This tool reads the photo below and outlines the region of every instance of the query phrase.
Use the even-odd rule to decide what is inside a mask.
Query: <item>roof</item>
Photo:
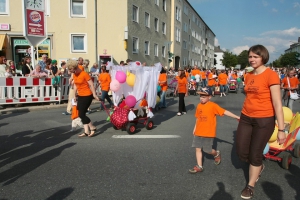
[[[221,46],[217,46],[217,48],[215,45],[214,52],[217,53],[224,53],[224,51],[219,47]]]

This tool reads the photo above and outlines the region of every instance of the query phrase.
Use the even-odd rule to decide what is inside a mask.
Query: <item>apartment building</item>
[[[99,62],[112,60],[115,64],[127,59],[138,60],[149,65],[160,62],[165,66],[173,66],[177,68],[189,65],[196,65],[209,68],[213,65],[213,45],[215,36],[196,11],[192,7],[187,0],[45,0],[48,38],[36,47],[36,56],[39,60],[42,54],[46,54],[50,57],[59,60],[65,60],[69,58],[76,58],[80,57],[87,58],[92,62]],[[0,0],[0,55],[4,55],[18,63],[27,52],[30,45],[23,35],[23,21],[22,0]],[[170,63],[169,61],[169,52],[175,55]]]

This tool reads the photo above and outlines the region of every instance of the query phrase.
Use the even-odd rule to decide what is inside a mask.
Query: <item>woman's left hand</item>
[[[277,140],[277,141],[279,144],[283,144],[286,140],[286,136],[285,132],[281,131],[278,131]]]
[[[100,101],[98,96],[97,95],[93,95],[94,99],[97,99],[95,100]]]

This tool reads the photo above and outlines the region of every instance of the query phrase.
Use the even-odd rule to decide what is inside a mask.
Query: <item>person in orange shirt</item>
[[[196,79],[196,91],[197,91],[199,87],[199,83],[201,82],[201,72],[198,68],[197,65],[194,65],[194,68],[191,72],[191,76],[194,76]],[[197,79],[196,76],[196,75],[198,75]]]
[[[87,136],[91,137],[94,136],[95,132],[96,132],[96,128],[92,123],[90,119],[86,115],[87,110],[91,104],[91,103],[93,99],[94,98],[99,101],[99,99],[97,95],[96,94],[95,89],[93,83],[89,74],[81,70],[78,66],[78,62],[74,60],[69,60],[67,63],[67,67],[70,73],[73,73],[74,89],[75,97],[77,93],[78,98],[77,102],[78,114],[81,119],[84,126],[84,131],[86,131],[78,136],[81,137]]]
[[[278,74],[265,66],[269,59],[269,54],[267,49],[261,45],[253,45],[248,52],[248,60],[250,65],[252,66],[254,70],[248,74],[245,80],[245,86],[244,90],[246,95],[243,106],[237,130],[236,139],[236,148],[239,158],[243,161],[249,163],[249,180],[246,186],[241,193],[241,197],[244,199],[249,199],[253,197],[254,187],[265,167],[262,162],[263,158],[263,152],[265,147],[274,131],[275,123],[275,114],[278,124],[277,142],[282,145],[286,140],[286,136],[284,132],[284,121],[280,88],[280,82]]]
[[[207,86],[211,89],[212,93],[212,96],[214,96],[214,94],[216,82],[217,75],[216,74],[215,69],[211,69],[213,70],[208,74],[208,81]]]
[[[104,103],[106,98],[112,109],[114,105],[109,96],[108,93],[110,89],[110,85],[111,79],[110,74],[107,72],[106,67],[107,66],[101,66],[101,72],[102,72],[98,77],[99,84],[101,88],[101,99],[99,99],[103,102],[100,104],[100,110],[104,110],[103,106],[102,103],[105,104]]]
[[[195,114],[196,121],[193,132],[194,137],[192,147],[195,147],[197,164],[194,168],[189,170],[190,174],[191,173],[203,172],[203,167],[202,163],[203,161],[202,150],[214,156],[214,164],[219,165],[221,161],[221,154],[219,150],[212,149],[213,141],[216,136],[216,127],[217,123],[216,118],[217,115],[221,116],[225,115],[239,120],[239,116],[236,115],[222,108],[216,103],[210,101],[212,94],[211,88],[202,88],[198,94],[200,94],[200,102],[197,106]]]
[[[179,110],[177,114],[177,116],[181,116],[182,114],[186,114],[186,109],[184,99],[184,97],[188,95],[188,82],[185,76],[184,70],[179,70],[178,72],[178,76],[177,80],[178,82],[176,88],[174,92],[174,94],[175,96],[177,91],[178,92],[179,98]]]
[[[200,74],[202,82],[201,80],[201,83],[203,88],[207,86],[207,79],[206,74],[206,70],[204,67]]]
[[[83,61],[84,61],[82,57],[79,57],[78,60],[78,65],[79,69],[82,69],[80,70],[85,71],[85,69],[83,65]]]
[[[281,89],[284,89],[283,99],[284,103],[284,105],[293,110],[293,102],[296,100],[291,99],[290,96],[290,92],[297,92],[298,87],[299,83],[299,81],[297,77],[295,77],[295,70],[293,69],[289,69],[287,73],[287,76],[282,79],[281,85]]]
[[[220,86],[220,97],[222,97],[222,93],[225,97],[226,96],[225,93],[228,81],[228,77],[226,73],[225,74],[225,70],[221,70],[221,72],[218,76],[218,78]]]
[[[166,108],[166,92],[168,88],[167,79],[167,77],[166,70],[163,68],[162,67],[158,81],[159,86],[160,84],[161,90],[161,95],[159,104],[159,108]]]

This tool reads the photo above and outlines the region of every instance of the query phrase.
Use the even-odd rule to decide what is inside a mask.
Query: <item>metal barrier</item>
[[[64,100],[68,100],[69,88],[69,77],[62,77],[59,85],[55,86],[52,85],[52,78],[45,78],[23,77],[16,77],[10,78],[0,77],[0,105],[17,104],[33,103],[52,102],[57,102],[59,103]],[[99,95],[101,91],[98,85],[97,77],[93,76],[92,75],[92,79],[94,83],[96,94]]]

